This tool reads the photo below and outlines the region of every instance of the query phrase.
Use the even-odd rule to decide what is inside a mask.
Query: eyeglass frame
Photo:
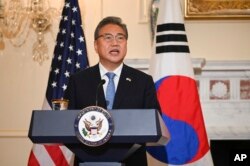
[[[109,42],[115,41],[114,40],[114,39],[118,42],[120,43],[125,41],[126,39],[127,41],[127,36],[125,34],[119,33],[115,35],[115,36],[109,33],[104,33],[106,34],[100,35],[95,39],[97,40],[99,38],[103,37],[104,41]],[[119,37],[124,37],[124,40],[119,39]],[[108,37],[112,37],[110,39],[106,38]]]

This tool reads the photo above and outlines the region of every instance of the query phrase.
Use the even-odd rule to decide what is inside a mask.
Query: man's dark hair
[[[99,33],[100,29],[106,25],[111,24],[117,25],[123,29],[125,33],[126,37],[127,40],[128,38],[128,32],[126,24],[123,23],[121,18],[113,16],[108,16],[110,17],[106,17],[100,21],[95,30],[94,34],[94,38],[95,40],[99,37]]]

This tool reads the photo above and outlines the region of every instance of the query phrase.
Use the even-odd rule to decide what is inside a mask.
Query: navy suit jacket
[[[130,67],[124,64],[122,69],[121,74],[115,96],[113,107],[113,109],[156,109],[161,110],[157,99],[156,92],[153,80],[151,76],[144,73],[136,69]],[[106,109],[107,108],[103,88],[101,85],[98,89],[101,79],[99,68],[98,64],[94,66],[72,75],[69,81],[67,89],[64,98],[69,100],[69,109],[82,109],[86,107],[91,106],[97,105]]]

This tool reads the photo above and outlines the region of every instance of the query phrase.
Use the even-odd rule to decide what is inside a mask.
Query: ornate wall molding
[[[27,138],[28,136],[28,131],[26,130],[0,130],[0,138]]]
[[[124,62],[129,65],[140,70],[146,72],[144,73],[148,73],[149,65],[150,65],[149,63],[149,59],[125,59],[125,61]],[[195,70],[199,70],[204,67],[205,63],[205,59],[201,58],[195,58],[197,59],[192,59],[192,63]]]

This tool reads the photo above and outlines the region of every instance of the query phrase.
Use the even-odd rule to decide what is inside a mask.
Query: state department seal
[[[75,128],[76,137],[77,137],[79,141],[88,146],[99,146],[104,144],[109,140],[112,135],[114,131],[114,125],[113,120],[109,112],[102,108],[97,106],[91,106],[85,108],[80,111],[75,120],[74,128]]]

